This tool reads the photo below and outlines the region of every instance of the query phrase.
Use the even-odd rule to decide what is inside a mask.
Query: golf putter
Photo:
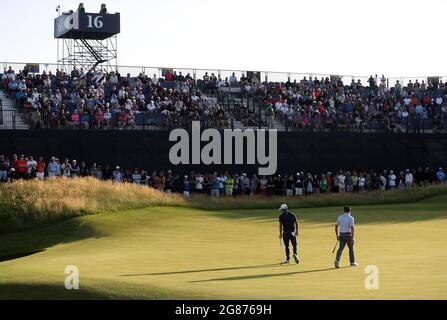
[[[337,238],[337,241],[332,251],[332,253],[334,253],[339,241]]]
[[[282,241],[281,237],[279,240],[280,246],[280,265],[284,264],[283,263],[282,258],[282,254],[283,250],[282,247],[282,243],[281,239]]]

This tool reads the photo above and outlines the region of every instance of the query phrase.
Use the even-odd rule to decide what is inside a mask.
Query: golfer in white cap
[[[290,255],[289,242],[291,242],[293,247],[293,258],[298,265],[299,261],[297,251],[298,225],[296,215],[288,210],[288,206],[286,204],[282,204],[279,209],[281,213],[279,217],[279,238],[282,238],[285,246],[286,260],[282,263],[286,264],[290,263]]]

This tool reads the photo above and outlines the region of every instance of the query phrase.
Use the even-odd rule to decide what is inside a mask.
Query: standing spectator
[[[338,187],[338,192],[344,192],[345,190],[345,182],[346,176],[344,175],[342,170],[340,170],[338,177],[337,175]]]
[[[183,194],[185,197],[189,197],[190,195],[190,182],[187,175],[185,175],[183,180],[183,184],[182,188]]]
[[[219,195],[219,186],[220,180],[216,173],[215,172],[212,179],[211,188],[211,196],[215,196],[218,197]]]
[[[5,155],[0,155],[0,182],[6,182],[8,179],[8,172],[10,164],[9,163],[8,159],[3,156]]]
[[[321,193],[325,193],[327,190],[327,181],[324,173],[323,175],[322,173],[320,181],[319,180],[320,190]]]
[[[46,165],[44,160],[43,157],[40,157],[36,165],[36,175],[38,179],[42,181],[44,180],[45,172]]]
[[[21,155],[19,159],[17,160],[16,165],[17,165],[16,172],[18,172],[18,178],[25,179],[27,175],[28,170],[27,167],[27,159],[25,159],[24,155]]]
[[[313,176],[312,183],[313,188],[313,192],[318,194],[320,191],[320,186],[318,177],[315,173]]]
[[[199,173],[198,172],[195,178],[195,191],[198,193],[203,193],[203,189],[204,179],[203,175],[202,175]]]
[[[358,182],[359,178],[357,172],[355,171],[353,171],[352,178],[353,190],[354,192],[358,192]]]
[[[381,191],[385,191],[386,187],[387,181],[384,175],[384,174],[381,173],[378,180],[379,180],[379,190]]]
[[[61,166],[62,176],[65,177],[70,177],[71,175],[71,165],[68,158],[66,158],[64,162]]]
[[[123,176],[122,174],[122,179],[124,183],[132,183],[132,176],[129,170],[125,170],[124,172],[125,172]],[[160,191],[162,190],[164,189],[160,189]]]
[[[219,193],[220,195],[224,195],[225,194],[224,185],[225,182],[227,178],[227,172],[224,174],[220,174],[219,179]]]
[[[309,173],[307,173],[307,176],[305,180],[306,192],[306,194],[310,195],[313,194],[314,190],[313,189],[313,179],[311,174]]]
[[[113,177],[113,172],[110,165],[108,164],[106,164],[103,171],[102,172],[102,179],[107,180],[111,180]]]
[[[236,76],[235,75],[234,71],[231,76],[230,75],[229,80],[230,86],[234,87],[238,85],[238,81]]]
[[[407,169],[405,175],[405,186],[408,188],[412,187],[413,183],[413,174],[409,171],[411,170]]]
[[[439,183],[445,183],[446,181],[446,175],[442,167],[440,167],[436,173],[436,181]]]
[[[254,174],[252,175],[251,184],[251,195],[256,195],[258,191],[259,180],[256,174]],[[293,188],[292,190],[292,195],[293,193]]]
[[[132,174],[132,183],[136,184],[140,184],[141,180],[141,175],[138,169],[136,168],[135,168]]]
[[[227,179],[224,181],[224,185],[225,191],[226,196],[232,196],[233,194],[234,183],[234,179],[230,176],[232,175],[227,175]]]
[[[240,195],[241,193],[240,181],[237,174],[234,174],[233,177],[233,195]]]
[[[364,192],[365,190],[366,183],[366,179],[363,174],[364,173],[360,173],[360,175],[358,179],[358,191],[360,192]]]
[[[166,178],[165,183],[164,191],[167,193],[172,193],[175,182],[174,179],[175,178],[171,170],[168,170],[168,173]],[[140,178],[141,180],[141,177]]]
[[[77,165],[77,160],[73,160],[72,162],[71,171],[71,177],[76,177],[80,175],[80,168],[78,164]]]
[[[246,173],[243,173],[241,182],[242,190],[242,194],[246,195],[250,195],[251,192],[250,187],[250,180],[247,176]]]
[[[124,178],[122,174],[121,170],[119,166],[116,166],[116,167],[112,174],[112,179],[114,182],[121,183],[123,182],[123,178]]]
[[[87,167],[85,162],[83,161],[81,161],[81,164],[79,168],[79,175],[82,177],[86,177],[90,175],[90,171]]]
[[[140,180],[140,184],[143,185],[148,185],[149,180],[149,176],[148,176],[146,171],[143,169],[141,169],[140,174],[141,179]]]
[[[267,196],[268,192],[267,193],[268,187],[268,180],[266,176],[262,176],[260,180],[260,192],[262,196]]]
[[[30,178],[34,178],[35,176],[36,171],[37,163],[33,158],[32,156],[29,156],[27,160],[27,177]]]
[[[397,185],[399,189],[401,189],[405,188],[405,175],[403,171],[400,171],[398,179],[398,183]]]
[[[332,192],[334,192],[333,180],[332,179],[332,173],[329,171],[328,171],[325,177],[326,177],[327,185],[327,191]]]
[[[96,163],[93,163],[91,168],[90,169],[90,175],[93,177],[97,178],[99,180],[97,176],[98,172],[98,168]]]
[[[53,156],[51,159],[50,163],[48,165],[48,170],[47,168],[49,180],[50,179],[52,179],[60,175],[61,171],[61,167],[59,163],[57,162],[55,157]]]
[[[293,196],[294,190],[294,180],[292,175],[290,175],[288,179],[286,181],[286,196]]]
[[[97,165],[96,175],[94,175],[95,178],[99,180],[103,180],[104,179],[102,166],[101,165]],[[96,166],[96,163],[95,164]]]
[[[346,191],[349,192],[353,192],[353,180],[350,171],[347,171],[346,174],[345,181]]]
[[[388,176],[388,185],[390,190],[394,190],[396,187],[396,175],[395,175],[393,170],[390,170],[390,172]]]
[[[303,194],[303,184],[304,186],[301,175],[299,172],[296,174],[295,189],[295,194],[298,196],[302,196]]]

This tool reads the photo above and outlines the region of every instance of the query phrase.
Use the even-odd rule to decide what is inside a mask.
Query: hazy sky
[[[165,0],[153,1],[131,0],[83,0],[87,12],[99,12],[101,2],[106,2],[109,12],[121,12],[121,33],[118,37],[118,65],[140,65],[149,66],[281,71],[355,75],[383,74],[390,76],[400,76],[447,75],[446,52],[447,0],[417,0],[320,0],[316,1],[288,0]],[[50,0],[33,1],[29,0],[12,1],[0,0],[0,61],[39,62],[56,62],[56,41],[53,37],[53,20],[57,15],[55,8],[59,3],[62,10],[76,9],[80,1]]]

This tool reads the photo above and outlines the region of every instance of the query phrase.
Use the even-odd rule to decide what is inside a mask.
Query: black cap
[[[351,211],[351,207],[349,206],[345,206],[344,208],[344,212],[350,212]]]

